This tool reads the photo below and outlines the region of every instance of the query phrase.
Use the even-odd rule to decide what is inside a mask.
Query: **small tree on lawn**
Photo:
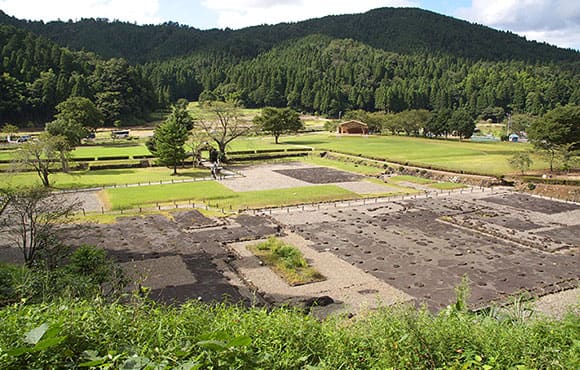
[[[152,143],[148,146],[150,150],[153,150],[158,159],[159,163],[173,169],[173,175],[177,174],[177,166],[180,165],[187,156],[184,146],[189,135],[188,127],[191,127],[191,118],[185,108],[181,106],[174,106],[172,112],[166,121],[158,126],[155,130]]]
[[[549,161],[550,165],[550,171],[553,171],[553,164],[555,157],[560,156],[565,157],[572,149],[580,143],[580,106],[574,105],[567,105],[569,106],[558,107],[545,114],[542,118],[532,122],[528,132],[528,137],[536,149],[540,150]]]
[[[67,200],[62,197],[50,192],[46,187],[27,187],[29,188],[5,189],[0,189],[1,195],[7,200],[8,205],[2,216],[1,225],[7,235],[22,252],[26,265],[31,266],[35,264],[40,255],[47,260],[60,253],[61,244],[57,242],[56,230],[57,226],[71,217],[80,206],[80,202]]]
[[[50,170],[54,163],[58,162],[60,157],[58,147],[63,144],[64,138],[53,136],[47,133],[44,133],[39,136],[37,140],[28,141],[22,144],[16,153],[13,164],[19,169],[22,168],[32,168],[38,175],[44,187],[49,187],[50,183],[49,178]]]
[[[88,136],[89,132],[93,132],[103,124],[103,115],[89,99],[82,97],[72,97],[56,106],[58,112],[55,116],[56,119],[46,125],[46,131],[54,136],[61,136],[65,138],[65,141],[61,141],[56,147],[60,154],[62,169],[64,172],[68,172],[68,154],[81,144],[82,139]]]
[[[522,176],[525,172],[525,171],[531,167],[533,163],[533,161],[531,158],[529,153],[525,152],[517,152],[519,153],[515,153],[512,157],[508,159],[508,162],[511,167],[520,171],[521,171]]]
[[[280,136],[285,133],[297,132],[299,130],[305,128],[297,112],[290,108],[275,108],[267,107],[262,110],[262,114],[254,118],[254,122],[261,130],[272,134],[275,138],[275,143],[278,144]]]
[[[216,101],[202,103],[203,109],[209,113],[209,118],[205,118],[201,119],[197,122],[200,128],[205,131],[208,136],[216,143],[223,159],[224,159],[227,145],[235,139],[248,133],[254,128],[252,122],[247,122],[241,118],[237,102],[228,101],[224,102]]]
[[[1,132],[4,134],[6,134],[12,141],[12,138],[11,137],[19,131],[19,128],[16,126],[12,124],[5,124],[2,128]]]

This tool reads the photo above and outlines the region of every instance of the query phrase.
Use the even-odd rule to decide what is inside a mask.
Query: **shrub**
[[[88,277],[96,283],[100,284],[106,281],[111,272],[111,262],[107,259],[106,252],[102,249],[87,245],[82,245],[72,253],[68,266],[69,271],[74,274]]]
[[[239,306],[209,305],[191,301],[181,306],[164,306],[145,301],[126,305],[105,303],[100,300],[82,300],[60,299],[51,303],[35,305],[11,305],[0,310],[2,333],[0,337],[0,369],[50,368],[110,368],[184,368],[293,369],[306,368],[329,369],[422,369],[445,368],[456,369],[577,368],[580,316],[572,314],[560,321],[532,319],[520,321],[501,321],[487,315],[477,315],[466,312],[432,314],[412,307],[383,307],[350,320],[343,316],[334,316],[322,321],[293,309],[245,308]]]
[[[59,297],[88,298],[106,295],[114,298],[120,293],[126,282],[120,268],[108,259],[104,251],[91,246],[81,246],[69,258],[69,263],[61,267],[47,268],[46,264],[31,267],[9,264],[0,265],[0,306],[19,301],[33,303],[50,301]],[[106,294],[102,291],[105,284],[107,288]]]

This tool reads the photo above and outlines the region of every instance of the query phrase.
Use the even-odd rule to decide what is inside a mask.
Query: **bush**
[[[325,121],[324,124],[324,130],[327,131],[332,132],[336,132],[339,122],[337,121]]]
[[[70,261],[67,267],[70,272],[77,275],[88,277],[96,283],[101,284],[106,281],[111,273],[111,262],[107,259],[106,252],[102,249],[87,245],[83,245],[75,250],[70,257]]]
[[[115,297],[120,293],[126,282],[120,268],[107,258],[105,251],[91,246],[81,246],[69,258],[69,263],[61,267],[55,267],[50,269],[45,265],[40,265],[31,268],[21,265],[5,264],[0,266],[0,306],[19,301],[33,303],[50,301],[59,297],[84,298],[90,298],[103,295]],[[108,287],[106,294],[102,293],[104,284]]]
[[[164,306],[141,300],[130,305],[107,304],[99,300],[79,300],[63,299],[43,305],[12,305],[0,310],[2,333],[0,337],[0,369],[50,368],[78,368],[82,364],[87,368],[184,368],[293,369],[306,368],[329,369],[422,369],[445,368],[456,369],[577,368],[580,316],[571,314],[561,321],[552,321],[533,319],[521,321],[502,321],[487,315],[476,315],[465,312],[431,314],[427,311],[417,311],[412,307],[384,307],[349,320],[344,316],[333,316],[321,322],[296,310],[240,307],[224,305],[209,305],[193,302],[178,306]]]

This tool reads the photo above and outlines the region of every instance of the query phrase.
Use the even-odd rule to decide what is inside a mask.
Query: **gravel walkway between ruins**
[[[297,187],[312,186],[310,183],[296,179],[274,172],[274,170],[279,170],[303,168],[313,167],[301,162],[292,162],[277,164],[261,165],[246,167],[236,170],[244,175],[244,177],[231,178],[219,180],[220,183],[234,191],[238,192],[267,190],[289,188]]]
[[[280,239],[299,249],[308,261],[310,265],[326,277],[325,281],[296,286],[290,286],[268,267],[261,265],[259,259],[252,254],[246,247],[257,243],[256,241],[236,243],[228,245],[240,258],[234,262],[237,271],[251,284],[256,287],[266,300],[283,304],[295,304],[302,299],[315,297],[330,296],[336,303],[328,310],[335,310],[353,312],[401,303],[413,301],[413,297],[376,278],[369,274],[328,252],[319,252],[310,247],[310,243],[298,235],[292,233]]]
[[[71,201],[76,201],[80,202],[80,209],[82,209],[86,212],[96,212],[101,210],[104,206],[100,199],[98,195],[99,191],[81,191],[61,193],[60,196]]]
[[[309,169],[316,173],[328,168],[322,167],[301,162],[289,162],[291,163],[264,164],[237,169],[237,173],[242,173],[243,177],[228,178],[219,181],[220,183],[234,191],[239,192],[268,190],[310,186],[325,185],[331,184],[359,194],[380,194],[400,191],[400,189],[366,181],[361,177],[361,181],[353,181],[335,180],[325,181],[321,178],[315,178],[324,181],[318,182],[309,182],[277,172],[285,170],[300,170]],[[319,176],[324,177],[324,173],[319,173]]]

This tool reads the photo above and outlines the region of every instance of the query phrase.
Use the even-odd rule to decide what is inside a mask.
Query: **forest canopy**
[[[31,122],[39,126],[53,119],[56,105],[70,97],[89,98],[104,113],[105,125],[124,124],[145,119],[153,109],[166,108],[179,99],[225,99],[234,95],[246,107],[284,107],[336,117],[351,110],[379,111],[394,113],[410,110],[436,111],[465,109],[473,116],[484,116],[494,120],[506,113],[539,116],[561,105],[580,104],[580,53],[526,40],[515,35],[418,9],[397,9],[383,8],[356,15],[332,16],[295,23],[253,27],[237,30],[201,30],[173,23],[141,26],[102,19],[86,19],[76,22],[35,22],[20,20],[0,13],[0,36],[1,54],[0,77],[0,124],[13,123],[21,126]]]

